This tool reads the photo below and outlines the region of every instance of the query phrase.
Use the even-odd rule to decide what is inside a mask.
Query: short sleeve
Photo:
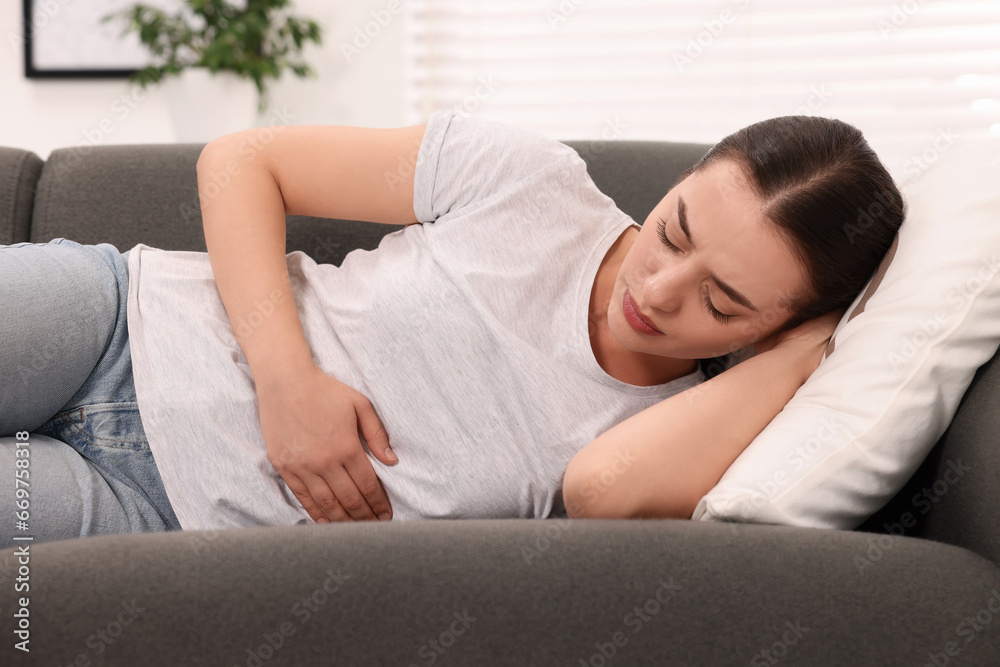
[[[414,174],[414,213],[419,222],[430,222],[452,211],[495,194],[504,188],[542,169],[568,154],[577,155],[574,150],[560,142],[528,129],[496,121],[457,115],[453,110],[440,110],[433,113],[428,120],[417,158]]]

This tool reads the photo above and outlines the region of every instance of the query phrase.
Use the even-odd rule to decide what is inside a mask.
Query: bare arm
[[[205,237],[214,277],[238,342],[255,380],[262,433],[271,463],[315,521],[390,518],[390,503],[359,440],[363,433],[373,454],[389,466],[395,463],[384,428],[368,398],[317,368],[302,330],[286,264],[286,213],[399,224],[414,223],[412,169],[393,179],[402,161],[415,162],[425,126],[385,129],[316,125],[252,129],[223,136],[209,143],[200,156],[197,169]]]
[[[715,485],[735,459],[785,405],[818,365],[840,312],[802,324],[785,340],[703,383],[664,400],[612,427],[575,455],[564,474],[564,502],[570,518],[639,518],[643,517],[690,518],[699,500]]]
[[[205,237],[213,272],[239,343],[256,378],[266,381],[294,377],[313,362],[299,319],[286,266],[286,213],[397,224],[416,223],[412,207],[413,193],[412,169],[406,177],[386,180],[397,173],[399,160],[415,161],[425,126],[383,129],[315,125],[252,129],[219,137],[205,146],[197,164],[198,182]],[[263,318],[252,315],[265,315],[273,305],[273,314]],[[241,328],[238,323],[260,323]]]
[[[210,144],[202,154],[197,165],[205,239],[214,276],[239,344],[258,383],[272,382],[299,375],[314,363],[301,327],[287,269],[285,246],[286,224],[282,195],[273,176],[260,160],[238,159],[238,155],[224,153],[217,158],[215,153],[219,148]],[[228,183],[218,187],[219,175],[230,173]]]

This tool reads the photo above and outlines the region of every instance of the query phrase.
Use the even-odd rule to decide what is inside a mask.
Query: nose
[[[649,275],[643,286],[643,302],[648,309],[654,309],[669,313],[679,309],[686,295],[690,294],[695,288],[693,281],[693,272],[686,269],[686,263],[681,262],[661,265],[655,272]]]

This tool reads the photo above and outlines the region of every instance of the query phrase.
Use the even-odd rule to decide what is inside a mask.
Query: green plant
[[[300,77],[315,76],[315,71],[301,60],[292,60],[300,55],[304,42],[311,41],[321,45],[321,28],[316,22],[278,13],[290,4],[290,0],[245,0],[245,8],[238,8],[223,0],[182,0],[201,25],[191,24],[183,11],[171,16],[156,7],[138,4],[102,17],[102,24],[117,18],[128,20],[121,37],[138,30],[140,40],[152,54],[154,62],[129,77],[144,89],[168,76],[179,74],[185,67],[207,67],[211,72],[228,71],[253,80],[258,91],[258,111],[263,112],[268,106],[267,78],[279,79],[284,70],[290,68]]]

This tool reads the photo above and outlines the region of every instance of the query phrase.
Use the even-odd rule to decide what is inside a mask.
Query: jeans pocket
[[[80,406],[57,414],[34,432],[61,440],[99,468],[105,476],[111,475],[145,496],[172,529],[180,526],[171,507],[142,425],[136,401],[124,401],[111,403],[97,403]]]
[[[84,450],[100,449],[148,451],[148,444],[139,414],[137,401],[125,401],[123,402],[90,404],[77,407],[56,415],[37,431],[61,438],[88,457],[97,452]]]

